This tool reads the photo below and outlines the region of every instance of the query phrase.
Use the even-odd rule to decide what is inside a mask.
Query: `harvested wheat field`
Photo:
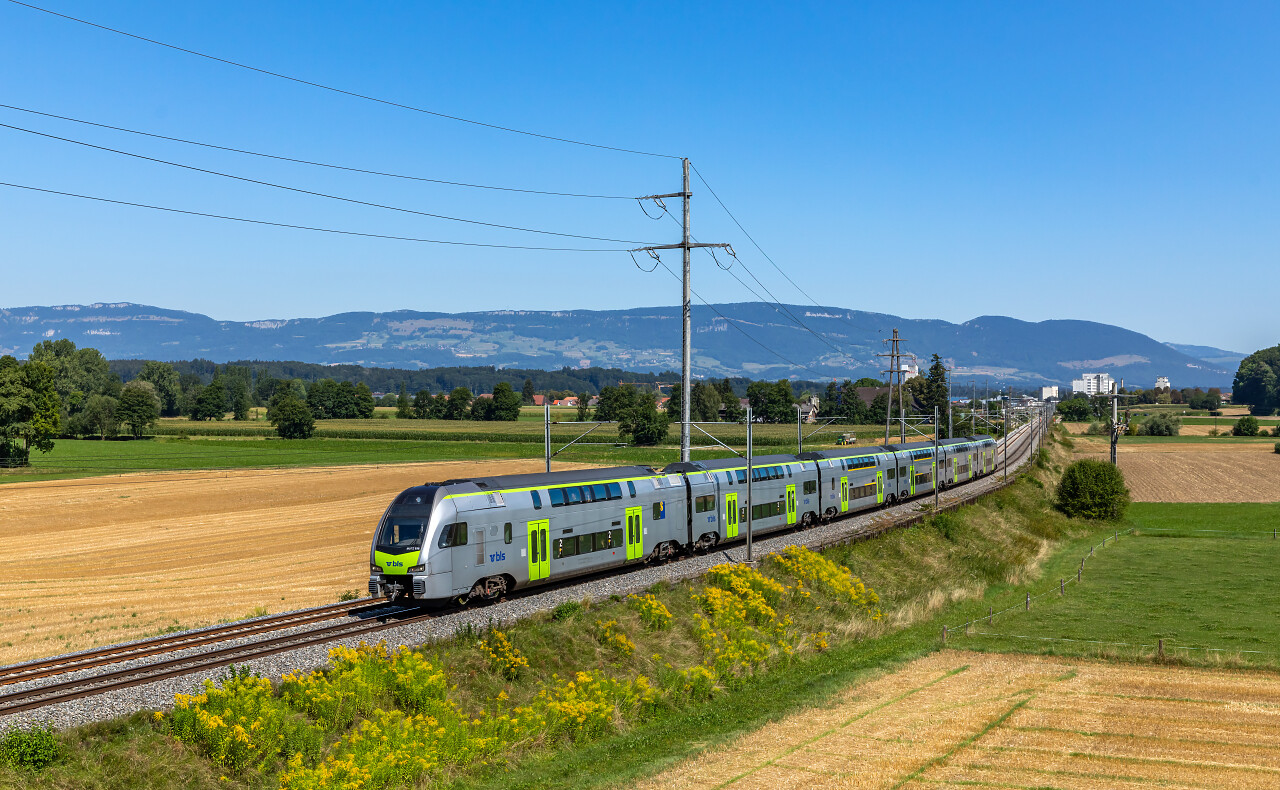
[[[1280,455],[1273,452],[1270,443],[1219,445],[1159,443],[1125,445],[1122,441],[1118,454],[1119,464],[1135,501],[1162,502],[1280,502]],[[1091,457],[1107,460],[1105,441],[1095,448],[1077,440],[1077,457]]]
[[[973,786],[1040,788],[1274,788],[1280,785],[1280,676],[1268,673],[1123,665],[1023,656],[945,651],[917,660],[900,671],[854,687],[827,706],[801,712],[691,760],[639,786],[651,790],[883,788],[925,788]]]
[[[115,478],[7,484],[0,489],[0,610],[5,613],[0,642],[0,664],[138,638],[168,629],[188,627],[336,602],[344,590],[366,595],[368,548],[374,526],[395,493],[426,481],[484,474],[542,471],[542,460],[426,463],[404,465],[128,475]]]

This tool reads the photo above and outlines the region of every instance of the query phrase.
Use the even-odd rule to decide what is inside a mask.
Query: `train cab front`
[[[392,602],[413,600],[424,601],[437,597],[447,597],[450,590],[446,589],[443,595],[433,595],[436,587],[451,588],[449,579],[432,579],[429,553],[431,532],[437,497],[443,495],[440,486],[416,486],[399,494],[386,512],[375,533],[370,558],[369,594],[373,597],[385,597]]]

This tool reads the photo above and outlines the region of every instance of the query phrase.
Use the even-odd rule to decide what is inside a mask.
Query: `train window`
[[[549,494],[552,506],[557,507],[565,505],[564,489],[550,489]]]
[[[575,556],[578,552],[578,541],[576,537],[569,537],[554,540],[554,558],[562,558]]]
[[[546,529],[542,529],[538,531],[541,554],[540,561],[544,562],[548,560],[548,542],[547,537],[548,533]]]
[[[615,529],[607,533],[609,536],[609,547],[621,547],[624,542],[622,529]]]
[[[716,499],[714,495],[705,495],[696,497],[695,506],[695,512],[700,513],[714,511],[716,507]]]
[[[742,484],[746,483],[746,474],[745,470],[737,470],[736,473],[737,483]]]
[[[817,493],[817,482],[813,480],[806,480],[803,485],[803,494],[808,495]]]
[[[467,522],[458,522],[447,525],[442,529],[438,543],[440,549],[449,548],[455,546],[462,546],[467,544]]]
[[[540,492],[536,490],[531,491],[531,495],[533,503],[535,509],[541,509],[542,503]]]
[[[604,484],[594,484],[592,488],[595,500],[598,501],[605,501],[609,499],[608,485]]]
[[[508,545],[512,543],[513,535],[513,527],[511,522],[506,522],[504,525],[504,543]]]
[[[566,503],[571,505],[582,503],[583,499],[582,490],[580,487],[575,486],[564,488]]]
[[[653,520],[659,520],[665,517],[665,502],[653,502]]]
[[[581,486],[582,496],[583,503],[590,503],[595,501],[596,499],[592,485],[588,484],[588,485]]]
[[[628,481],[627,484],[629,492],[631,498],[635,498],[637,495],[634,483],[632,481]]]
[[[785,466],[787,477],[789,478],[793,477],[793,471],[791,466],[789,465]]]
[[[620,483],[612,482],[607,484],[608,500],[617,500],[622,498]]]
[[[886,479],[891,480],[895,479],[896,469],[891,467],[887,470],[886,475]]]
[[[906,477],[908,472],[907,467],[899,467],[898,473],[900,477]]]

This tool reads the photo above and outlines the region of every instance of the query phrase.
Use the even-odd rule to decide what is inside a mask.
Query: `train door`
[[[642,521],[643,507],[633,507],[626,510],[626,560],[633,560],[643,557],[643,525]]]
[[[876,473],[876,488],[877,504],[883,504],[884,500],[884,475],[883,470],[878,470]]]
[[[849,486],[847,476],[841,478],[840,489],[841,512],[847,512],[849,503]]]
[[[535,581],[549,578],[549,520],[528,521],[529,549],[529,581]]]
[[[916,488],[915,465],[911,464],[909,467],[909,491],[911,496],[916,495]]]
[[[738,493],[727,493],[725,497],[726,538],[732,539],[738,537],[739,523]]]
[[[938,488],[937,471],[938,463],[936,457],[932,460],[931,473],[931,480],[932,486],[931,490]]]
[[[968,479],[973,479],[975,471],[975,460],[974,456],[975,454],[971,452],[967,454],[968,464],[969,464]]]
[[[787,486],[786,493],[786,505],[787,525],[795,524],[797,520],[797,509],[796,486],[793,484]]]

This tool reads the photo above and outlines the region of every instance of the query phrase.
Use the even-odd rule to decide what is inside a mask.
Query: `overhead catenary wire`
[[[116,126],[7,104],[0,104],[2,108],[85,125],[173,142],[286,162],[383,177],[461,187],[548,196],[612,200],[633,200],[632,196],[579,193],[521,188],[456,181],[360,168],[254,151]]]
[[[0,186],[68,197],[179,214],[268,226],[350,236],[420,243],[484,248],[540,251],[601,253],[606,252],[627,252],[627,248],[562,248],[444,240],[362,232],[278,222],[195,211],[113,199],[1,181]]]
[[[598,149],[660,158],[681,159],[675,155],[608,145],[541,133],[467,118],[332,86],[205,53],[59,12],[19,0],[7,0],[12,4],[112,33],[245,70],[335,93],[372,102],[480,127],[552,141]]]
[[[165,165],[282,190],[374,208],[499,229],[577,239],[631,244],[647,242],[633,240],[591,236],[515,226],[457,217],[350,198],[286,185],[189,165],[64,137],[8,124],[0,123],[0,127],[72,144]]]

